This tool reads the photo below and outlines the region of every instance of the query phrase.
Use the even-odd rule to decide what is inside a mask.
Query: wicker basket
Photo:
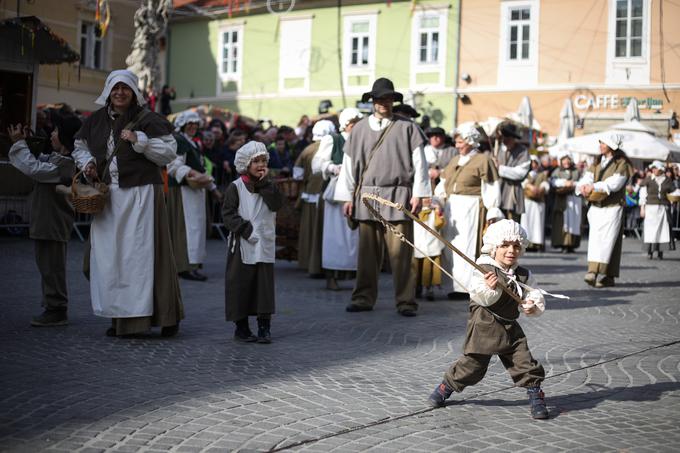
[[[556,188],[555,189],[555,193],[559,195],[569,194],[574,192],[574,187],[558,187]]]
[[[609,195],[605,192],[601,192],[593,191],[588,195],[587,199],[589,202],[594,203],[601,202],[605,200],[608,196]]]
[[[77,178],[82,174],[82,170],[73,177],[71,188],[71,202],[75,211],[79,213],[88,214],[96,214],[102,211],[105,205],[109,195],[109,187],[104,183],[98,181],[91,184],[85,184],[77,182]]]
[[[672,203],[676,203],[680,202],[680,195],[674,194],[670,194],[670,192],[667,196],[668,200]]]

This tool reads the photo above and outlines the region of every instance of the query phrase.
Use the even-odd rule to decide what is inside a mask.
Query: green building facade
[[[270,119],[278,124],[296,125],[302,114],[317,115],[320,101],[331,100],[331,112],[355,105],[378,77],[390,78],[409,104],[413,105],[420,113],[429,115],[432,123],[449,129],[454,126],[455,117],[459,15],[459,1],[424,0],[418,1],[363,1],[339,8],[324,2],[298,0],[288,12],[258,9],[229,18],[226,13],[175,19],[170,26],[168,56],[168,81],[176,89],[177,97],[173,104],[175,111],[199,104],[213,104],[256,119]]]

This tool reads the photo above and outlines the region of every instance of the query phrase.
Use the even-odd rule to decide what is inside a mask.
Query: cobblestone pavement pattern
[[[468,303],[443,301],[422,302],[417,318],[398,317],[391,300],[391,276],[381,275],[380,299],[373,313],[345,313],[350,291],[323,291],[324,281],[309,279],[291,263],[276,264],[278,312],[272,322],[273,345],[237,344],[232,340],[233,326],[224,322],[223,307],[224,244],[210,240],[206,283],[181,282],[187,315],[178,337],[167,340],[155,336],[130,339],[107,338],[104,333],[110,322],[92,315],[86,282],[79,272],[83,246],[72,240],[69,251],[70,326],[59,328],[30,328],[30,316],[38,313],[39,288],[30,240],[4,239],[0,241],[2,271],[0,329],[0,451],[127,452],[263,451],[268,450],[325,451],[626,451],[645,452],[678,451],[680,443],[680,302],[678,298],[680,252],[668,252],[664,261],[647,261],[638,242],[626,239],[621,278],[615,288],[597,290],[584,286],[585,246],[575,255],[529,254],[524,261],[546,290],[570,294],[571,302],[550,301],[543,318],[521,320],[534,355],[543,363],[549,377],[544,384],[551,420],[531,421],[525,391],[516,388],[496,358],[484,381],[455,395],[445,409],[427,409],[426,398],[451,362],[461,353]]]

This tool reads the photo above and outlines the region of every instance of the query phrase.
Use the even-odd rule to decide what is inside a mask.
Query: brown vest
[[[56,192],[57,183],[40,183],[36,182],[30,198],[31,218],[29,233],[30,238],[38,240],[48,240],[64,242],[69,241],[74,219],[74,212],[72,207],[65,196]],[[60,184],[70,185],[76,168],[73,159],[52,153],[47,161],[59,167]]]
[[[626,178],[630,178],[633,173],[633,169],[625,158],[614,156],[603,169],[599,161],[588,169],[594,174],[594,182],[598,182],[603,181],[609,177],[617,174],[626,176]],[[617,192],[613,192],[600,202],[592,202],[591,204],[597,207],[605,207],[619,205],[623,206],[625,203],[625,183]]]
[[[513,299],[507,293],[503,291],[498,301],[486,308],[498,317],[510,320],[516,320],[519,316],[518,303]],[[499,281],[510,288],[515,294],[519,294],[516,285],[510,281],[502,271],[493,265],[484,264],[479,265],[487,272],[491,271],[495,273]],[[518,266],[515,270],[515,274],[519,282],[526,284],[529,277],[529,273],[528,269]],[[476,304],[471,301],[471,304]]]
[[[478,152],[463,166],[458,165],[461,155],[454,156],[440,176],[445,179],[445,188],[447,196],[454,194],[461,195],[481,196],[481,182],[492,183],[499,179],[497,170],[491,159],[486,154]]]
[[[317,141],[307,146],[296,160],[295,165],[304,169],[304,176],[301,191],[310,194],[319,194],[322,190],[324,181],[321,173],[314,174],[312,171],[312,160],[319,148],[321,142]]]
[[[641,186],[647,186],[647,204],[654,205],[661,205],[670,206],[670,202],[666,195],[674,191],[674,186],[671,180],[666,176],[660,187],[655,179],[651,177],[647,177],[641,184]]]
[[[116,154],[119,174],[119,187],[124,188],[153,184],[163,184],[160,168],[149,160],[141,153],[137,153],[129,142],[124,142]],[[120,134],[115,132],[121,128],[120,124],[116,125],[110,116],[107,107],[103,107],[86,119],[76,137],[86,141],[91,153],[97,162],[99,176],[104,175],[107,158],[107,142],[112,130],[114,131],[114,142],[118,143]],[[173,129],[169,122],[159,115],[150,111],[133,129],[144,132],[149,139],[171,134]],[[105,182],[110,182],[110,175],[106,172]]]

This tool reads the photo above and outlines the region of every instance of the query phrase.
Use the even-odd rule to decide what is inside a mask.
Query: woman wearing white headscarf
[[[302,182],[300,193],[300,201],[301,209],[298,248],[298,266],[313,276],[321,275],[322,269],[323,207],[323,200],[321,196],[323,189],[323,179],[321,175],[312,171],[312,162],[314,157],[319,149],[321,140],[325,137],[336,132],[335,126],[330,120],[320,120],[315,123],[312,129],[313,142],[305,148],[296,160],[293,169],[293,178]]]
[[[440,175],[440,181],[435,190],[435,196],[444,207],[445,224],[443,230],[443,235],[453,245],[473,260],[479,257],[483,230],[485,225],[487,209],[499,207],[500,201],[500,190],[498,170],[489,156],[478,151],[480,134],[473,124],[460,126],[454,141],[459,154],[452,159]],[[452,274],[455,278],[453,285],[453,292],[448,294],[450,299],[466,298],[471,277],[474,269],[458,255],[452,254],[448,248],[444,250],[442,263],[452,264]]]
[[[632,165],[622,149],[622,138],[620,134],[613,133],[602,138],[599,143],[600,157],[586,171],[576,186],[575,194],[586,198],[591,197],[590,206],[587,215],[589,226],[588,257],[588,270],[584,278],[585,283],[598,288],[615,286],[615,278],[619,276],[623,233],[623,206],[625,202],[625,185],[633,173]],[[593,198],[593,193],[601,194],[599,198]],[[601,279],[597,281],[597,275],[602,275]]]
[[[284,198],[268,177],[268,167],[269,154],[264,144],[252,141],[240,147],[235,156],[235,167],[240,176],[226,188],[222,214],[225,227],[230,231],[227,252],[227,261],[225,285],[225,302],[226,320],[235,322],[236,328],[234,337],[236,341],[267,343],[271,342],[270,327],[270,319],[275,310],[274,273],[273,264],[275,260],[275,234],[276,213],[283,204]],[[258,326],[257,338],[252,334],[248,322],[248,316],[257,316]]]
[[[582,200],[574,194],[575,188],[579,178],[578,172],[569,153],[565,152],[559,155],[559,167],[554,170],[550,177],[550,183],[555,191],[555,195],[552,214],[552,226],[551,237],[552,247],[562,249],[562,253],[573,253],[575,249],[579,247],[581,234]]]
[[[73,156],[88,178],[103,177],[110,186],[110,197],[102,212],[94,215],[90,235],[90,247],[85,254],[85,271],[89,276],[93,311],[98,316],[113,318],[112,327],[107,330],[107,335],[126,335],[146,332],[153,326],[161,326],[163,337],[177,334],[183,314],[181,295],[172,250],[160,169],[176,158],[176,142],[172,135],[172,126],[161,116],[143,108],[145,101],[138,89],[138,79],[131,71],[117,70],[108,75],[102,95],[95,102],[104,106],[86,119],[76,138]]]
[[[343,273],[356,271],[357,267],[358,239],[358,230],[350,230],[343,212],[343,203],[335,201],[335,190],[342,165],[344,154],[343,148],[352,128],[364,115],[356,108],[344,108],[339,116],[340,134],[330,134],[321,139],[319,148],[312,161],[312,171],[322,176],[325,182],[325,189],[323,193],[324,212],[323,223],[322,267],[327,271],[327,289],[339,291],[338,278],[347,277]]]
[[[198,144],[193,139],[197,132],[201,121],[199,115],[192,111],[185,111],[178,115],[175,121],[177,148],[177,158],[167,166],[169,179],[168,208],[170,219],[170,229],[178,275],[184,279],[200,281],[204,281],[208,278],[198,271],[206,256],[206,188],[215,191],[217,187],[212,180],[206,173],[204,156],[199,149]],[[201,186],[191,187],[188,180],[201,181]]]
[[[674,191],[674,182],[665,176],[665,166],[663,162],[656,160],[650,166],[653,175],[648,176],[641,184],[639,201],[640,207],[640,215],[644,218],[643,229],[643,241],[647,246],[648,259],[653,259],[653,252],[656,251],[659,259],[664,259],[660,244],[670,244],[671,240],[670,229],[670,211],[671,205],[667,195]]]
[[[550,188],[547,176],[541,167],[540,161],[536,155],[530,155],[530,162],[531,164],[529,173],[522,183],[525,197],[525,209],[521,216],[520,224],[526,231],[528,236],[530,250],[544,250],[545,224],[545,198]]]

